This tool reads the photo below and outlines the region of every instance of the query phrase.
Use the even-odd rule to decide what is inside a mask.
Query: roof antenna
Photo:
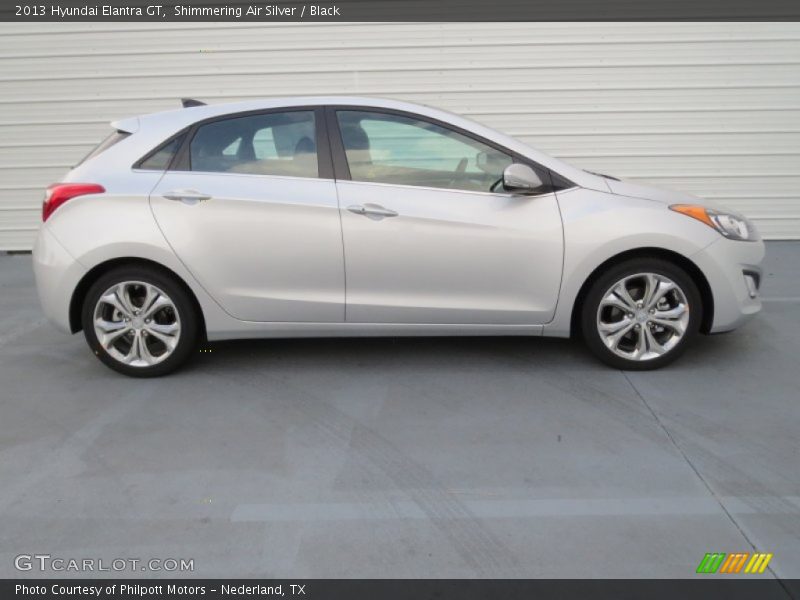
[[[206,103],[195,99],[187,98],[182,98],[181,101],[183,107],[185,108],[201,106],[205,106]]]

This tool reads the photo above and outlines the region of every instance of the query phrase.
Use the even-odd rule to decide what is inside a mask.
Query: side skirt
[[[232,330],[208,331],[208,341],[215,341],[232,339],[325,337],[399,337],[408,336],[415,337],[473,336],[542,336],[543,325],[483,325],[461,324],[395,324],[373,323],[308,323],[240,322],[242,326]]]

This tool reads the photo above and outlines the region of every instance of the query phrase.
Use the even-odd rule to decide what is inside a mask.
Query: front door
[[[500,186],[504,168],[514,160],[508,153],[463,134],[416,117],[366,109],[331,110],[338,125],[351,179],[337,181],[342,223],[346,271],[346,321],[361,323],[477,324],[541,324],[553,319],[561,277],[563,250],[562,224],[553,188],[546,184],[539,195],[524,196],[505,193]],[[542,169],[543,182],[550,176]]]

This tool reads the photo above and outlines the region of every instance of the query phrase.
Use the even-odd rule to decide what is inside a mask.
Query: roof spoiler
[[[132,117],[111,122],[111,127],[119,131],[132,134],[137,132],[139,130],[140,122],[139,117]]]
[[[195,99],[187,98],[182,98],[181,101],[183,107],[185,108],[201,106],[205,106],[206,103]]]

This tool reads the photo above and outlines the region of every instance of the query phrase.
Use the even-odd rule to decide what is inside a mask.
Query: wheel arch
[[[714,316],[714,299],[710,285],[704,273],[692,260],[675,251],[657,247],[641,247],[619,253],[609,258],[594,269],[581,286],[573,304],[570,322],[570,330],[573,335],[581,335],[581,316],[585,299],[591,286],[602,274],[607,269],[627,260],[638,258],[658,258],[671,262],[685,270],[692,279],[697,287],[701,297],[702,309],[700,331],[706,334],[710,332]]]
[[[175,280],[184,290],[192,302],[200,320],[199,325],[201,338],[206,339],[206,326],[204,314],[201,306],[195,293],[182,277],[167,267],[155,261],[138,257],[119,257],[102,262],[94,266],[80,279],[73,292],[69,307],[69,320],[70,330],[73,334],[82,330],[81,315],[83,303],[90,287],[101,277],[112,270],[120,267],[141,266],[157,270]]]

